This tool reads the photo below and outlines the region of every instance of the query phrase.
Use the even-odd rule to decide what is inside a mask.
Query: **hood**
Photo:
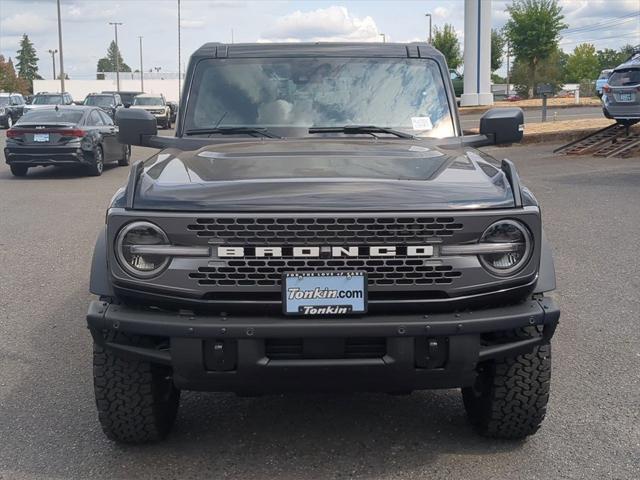
[[[165,150],[146,161],[136,189],[134,208],[156,210],[197,211],[269,211],[430,210],[507,208],[515,206],[510,184],[496,161],[482,153],[468,148],[462,149],[436,148],[431,140],[398,140],[308,139],[249,141],[210,145],[195,151]]]
[[[128,108],[137,109],[142,109],[150,111],[151,110],[161,110],[166,108],[165,106],[161,105],[132,105]]]
[[[56,104],[30,104],[24,106],[24,111],[41,109],[45,109],[47,108],[51,109],[55,108]]]

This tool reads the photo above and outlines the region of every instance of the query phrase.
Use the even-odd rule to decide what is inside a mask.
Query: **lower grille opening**
[[[274,338],[265,340],[265,352],[267,357],[272,360],[324,359],[358,359],[381,358],[387,353],[386,338],[382,337],[353,337],[349,338]]]
[[[397,300],[422,300],[450,298],[446,291],[434,290],[424,290],[422,291],[416,290],[414,291],[368,291],[368,300],[392,301]],[[201,299],[233,302],[247,300],[245,301],[282,302],[282,294],[280,291],[270,292],[246,292],[236,291],[224,292],[208,292],[203,295]]]

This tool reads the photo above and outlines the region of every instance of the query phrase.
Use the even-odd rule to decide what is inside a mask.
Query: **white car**
[[[143,109],[155,116],[159,125],[170,130],[171,126],[171,111],[163,95],[149,94],[142,94],[135,97],[130,108],[137,109]]]

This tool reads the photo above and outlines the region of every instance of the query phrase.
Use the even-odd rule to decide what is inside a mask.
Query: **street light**
[[[59,51],[56,49],[49,49],[48,51],[52,58],[53,70],[53,77],[54,81],[56,79],[55,66],[55,54]]]
[[[118,39],[117,30],[119,25],[123,25],[123,23],[119,22],[109,22],[109,25],[113,25],[114,27],[115,32],[116,58],[116,77],[117,89],[118,93],[120,90],[120,86],[119,69],[120,69],[119,62],[119,58],[120,54],[118,44]]]
[[[432,44],[432,16],[430,13],[426,13],[425,16],[429,18],[429,30],[428,43],[431,44]]]
[[[140,59],[140,63],[141,91],[144,92],[144,82],[143,78],[144,74],[143,65],[143,47],[142,43],[143,36],[139,36],[139,45]]]
[[[386,35],[383,33],[378,34],[382,37],[383,41],[383,43],[386,43]]]
[[[62,95],[65,91],[65,77],[63,59],[62,34],[61,15],[60,0],[57,0],[57,9],[58,31],[59,48],[60,62],[60,71],[61,91]]]

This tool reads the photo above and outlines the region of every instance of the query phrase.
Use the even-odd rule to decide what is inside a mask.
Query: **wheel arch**
[[[92,260],[90,276],[90,292],[95,295],[113,297],[114,294],[109,274],[108,261],[107,231],[105,225],[99,233],[95,245]]]

